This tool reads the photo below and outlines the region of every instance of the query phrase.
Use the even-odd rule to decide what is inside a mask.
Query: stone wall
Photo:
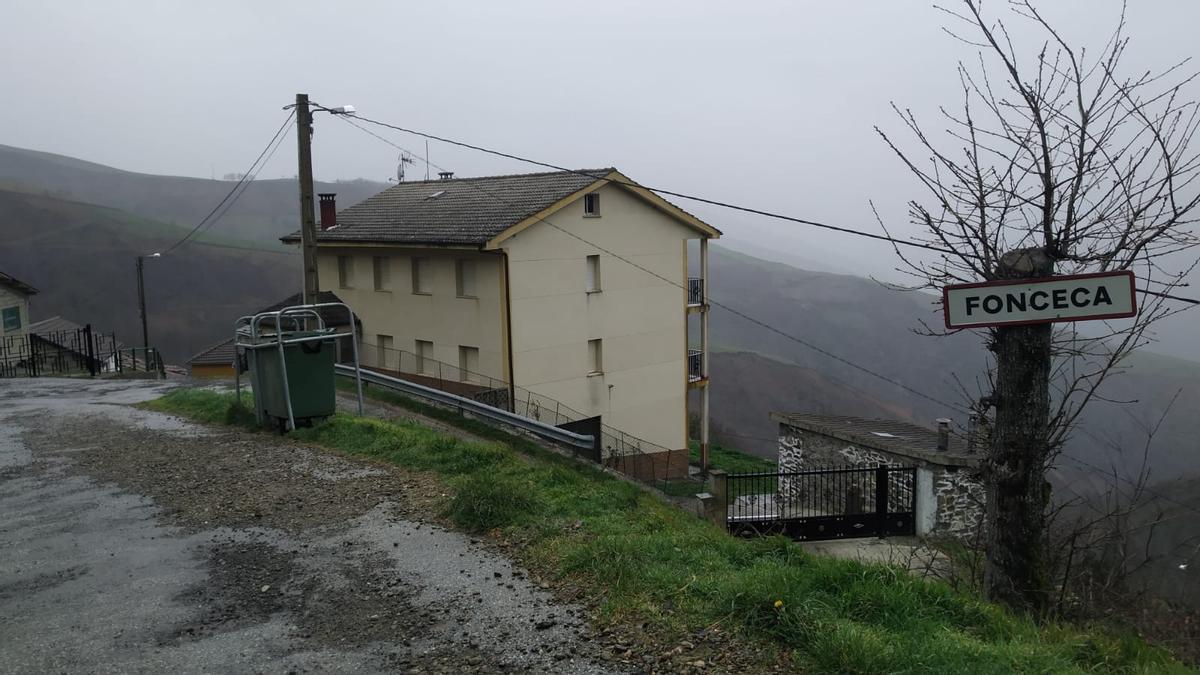
[[[938,463],[869,448],[819,433],[780,424],[778,465],[781,472],[792,472],[835,467],[862,468],[882,466],[897,467],[916,467],[930,473],[929,490],[917,495],[919,513],[932,506],[932,516],[924,527],[918,518],[918,534],[927,536],[950,537],[969,542],[977,541],[984,516],[984,488],[976,470],[960,465]],[[894,476],[888,492],[894,508],[919,488],[910,475]],[[806,495],[801,482],[781,478],[779,486],[780,499],[812,501],[814,495]],[[822,495],[819,500],[828,509],[841,508],[840,497]]]

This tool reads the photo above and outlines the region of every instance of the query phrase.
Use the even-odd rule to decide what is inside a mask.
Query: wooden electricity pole
[[[139,316],[141,321],[143,349],[148,348],[148,324],[146,312],[146,308],[144,286],[144,257],[139,255],[136,260],[137,291],[139,307]]]
[[[307,94],[297,94],[295,106],[297,126],[301,227],[301,238],[304,279],[302,299],[304,305],[316,303],[319,284],[317,261],[315,210],[311,150],[312,128],[312,117],[309,107],[309,100]]]

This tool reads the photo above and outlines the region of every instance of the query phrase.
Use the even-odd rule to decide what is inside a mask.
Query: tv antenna
[[[397,182],[404,182],[405,178],[405,164],[412,164],[414,161],[410,155],[406,152],[401,152],[396,171],[396,178]]]

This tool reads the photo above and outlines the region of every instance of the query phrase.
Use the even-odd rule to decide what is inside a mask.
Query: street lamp
[[[144,262],[146,258],[160,258],[162,253],[156,252],[145,256],[140,255],[136,257],[137,286],[140,318],[142,327],[143,347],[148,352],[148,332],[143,274]]]

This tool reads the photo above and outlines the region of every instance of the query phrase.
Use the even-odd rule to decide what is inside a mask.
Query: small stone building
[[[919,536],[951,537],[974,542],[984,521],[985,494],[979,472],[982,456],[969,441],[949,434],[949,420],[941,420],[937,431],[898,421],[797,413],[771,413],[771,419],[779,424],[778,468],[782,473],[834,467],[874,467],[879,466],[916,467],[916,531]]]

